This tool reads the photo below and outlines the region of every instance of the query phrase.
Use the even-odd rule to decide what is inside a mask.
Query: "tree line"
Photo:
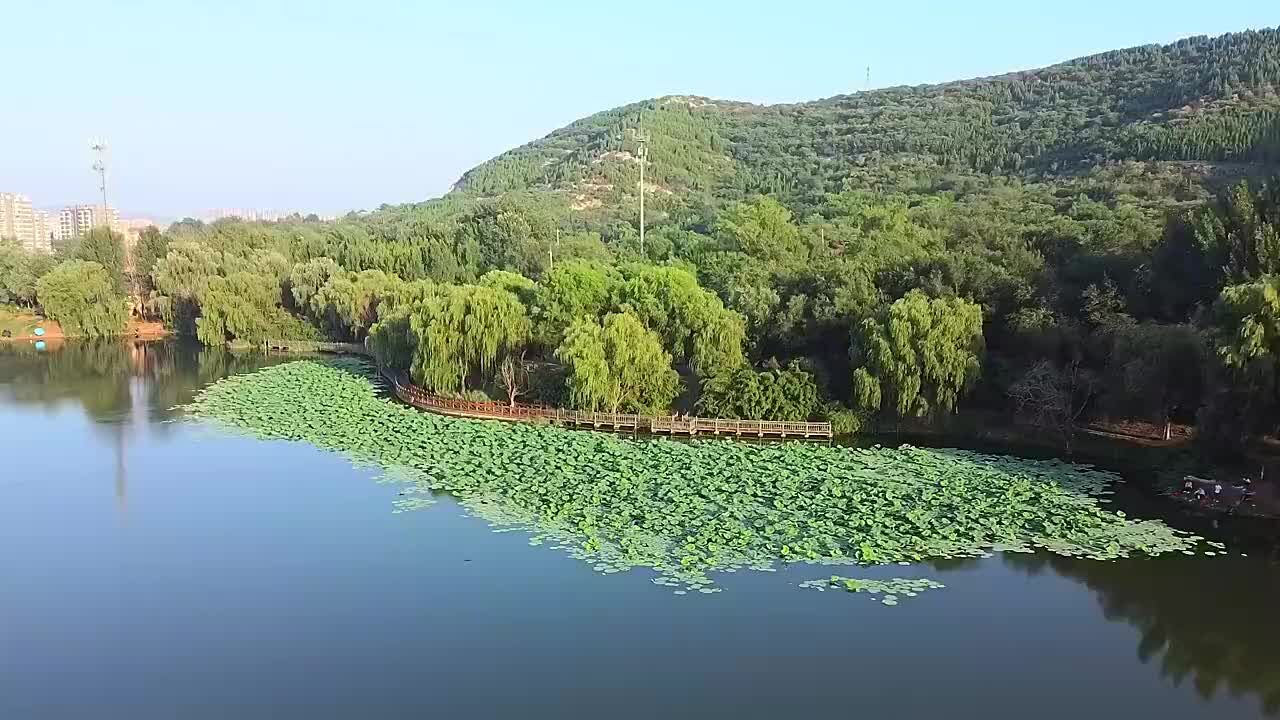
[[[327,338],[370,343],[381,359],[437,393],[544,402],[592,410],[659,412],[675,407],[727,417],[795,419],[828,418],[850,432],[907,417],[938,421],[963,410],[998,412],[1070,442],[1075,427],[1089,418],[1196,424],[1205,438],[1227,448],[1280,425],[1280,184],[1241,182],[1212,199],[1190,194],[1164,171],[1136,166],[1053,183],[1025,184],[1001,178],[960,177],[909,194],[842,190],[802,216],[774,198],[761,195],[687,218],[664,218],[650,227],[643,255],[633,226],[589,222],[536,194],[456,204],[449,214],[427,205],[391,208],[330,223],[185,222],[144,233],[127,273],[117,237],[98,229],[58,257],[27,256],[9,245],[0,254],[0,281],[10,302],[43,306],[45,313],[84,335],[118,333],[131,307],[207,344],[255,343],[269,337]]]

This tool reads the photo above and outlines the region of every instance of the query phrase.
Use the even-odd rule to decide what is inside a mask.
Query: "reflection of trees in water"
[[[197,345],[174,341],[139,341],[102,339],[69,341],[42,353],[25,344],[0,345],[0,392],[12,402],[53,407],[66,402],[77,402],[90,418],[99,423],[128,422],[136,408],[130,385],[139,381],[144,385],[146,418],[153,421],[167,420],[174,416],[173,408],[188,403],[201,388],[228,374],[251,370],[265,363],[262,355],[236,355],[223,348],[203,348]]]
[[[1004,554],[1005,564],[1033,575],[1049,568],[1061,575],[1082,581],[1094,592],[1107,619],[1124,621],[1139,630],[1142,637],[1136,652],[1143,663],[1159,659],[1161,674],[1177,685],[1190,679],[1201,698],[1209,699],[1222,692],[1257,698],[1268,717],[1280,714],[1280,572],[1275,565],[1232,558],[1216,561],[1206,558],[1170,558],[1100,562],[1052,556]]]
[[[51,407],[67,402],[75,402],[82,406],[88,416],[97,422],[108,422],[118,419],[129,407],[128,384],[130,358],[123,343],[104,341],[65,342],[56,348],[42,353],[25,344],[15,344],[0,348],[0,382],[12,401],[18,404],[33,404]]]
[[[170,426],[162,422],[175,416],[174,408],[189,403],[200,389],[226,375],[251,370],[264,364],[265,359],[257,355],[235,355],[223,348],[212,349],[173,341],[143,341],[103,339],[69,341],[39,352],[27,344],[0,344],[0,400],[21,405],[36,405],[51,408],[74,402],[80,406],[115,452],[115,495],[122,511],[128,502],[128,443],[135,423],[146,422],[154,432],[168,433]]]

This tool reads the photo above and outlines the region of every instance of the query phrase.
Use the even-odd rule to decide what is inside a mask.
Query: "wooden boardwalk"
[[[718,419],[683,416],[649,416],[634,414],[569,410],[538,405],[472,401],[436,396],[411,383],[405,374],[379,367],[379,372],[400,400],[419,409],[443,415],[467,418],[539,423],[568,427],[627,433],[646,433],[675,436],[722,436],[763,438],[828,439],[833,437],[832,424],[824,422],[798,422]],[[268,340],[265,344],[267,352],[290,352],[311,353],[322,352],[370,355],[368,349],[361,344],[287,340]]]
[[[403,375],[380,369],[381,375],[391,386],[395,395],[406,403],[423,410],[458,417],[542,423],[560,426],[633,433],[643,432],[676,436],[693,436],[704,435],[741,437],[829,439],[834,435],[830,423],[714,419],[682,416],[647,416],[634,414],[569,410],[542,406],[472,401],[435,396],[410,383]]]
[[[298,340],[278,340],[270,339],[264,342],[266,353],[327,353],[372,355],[363,344],[337,342]]]

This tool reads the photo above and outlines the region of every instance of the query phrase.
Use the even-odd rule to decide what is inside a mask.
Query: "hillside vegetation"
[[[767,193],[800,210],[819,204],[824,194],[855,187],[897,191],[948,173],[1013,175],[1030,178],[1075,174],[1108,162],[1136,160],[1251,163],[1280,161],[1280,32],[1264,30],[1107,52],[1038,70],[931,86],[889,88],[791,105],[762,106],[689,97],[666,97],[597,113],[468,171],[456,185],[456,194],[487,196],[526,190],[556,190],[578,205],[614,206],[637,188],[634,129],[642,126],[651,136],[651,175],[658,204],[689,207]]]

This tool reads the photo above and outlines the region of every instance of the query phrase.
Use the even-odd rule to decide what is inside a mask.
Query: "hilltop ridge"
[[[800,208],[818,202],[823,195],[849,186],[891,190],[946,173],[1040,177],[1070,174],[1102,164],[1124,161],[1257,165],[1280,159],[1280,30],[1266,29],[1109,51],[1037,69],[931,85],[892,87],[791,104],[765,105],[690,95],[671,95],[632,103],[590,115],[466,171],[453,187],[452,196],[490,197],[512,192],[550,193],[577,210],[607,210],[627,201],[638,185],[634,129],[642,125],[650,136],[651,188],[657,207],[714,204],[758,194],[772,194]],[[1211,167],[1195,169],[1206,176]]]

